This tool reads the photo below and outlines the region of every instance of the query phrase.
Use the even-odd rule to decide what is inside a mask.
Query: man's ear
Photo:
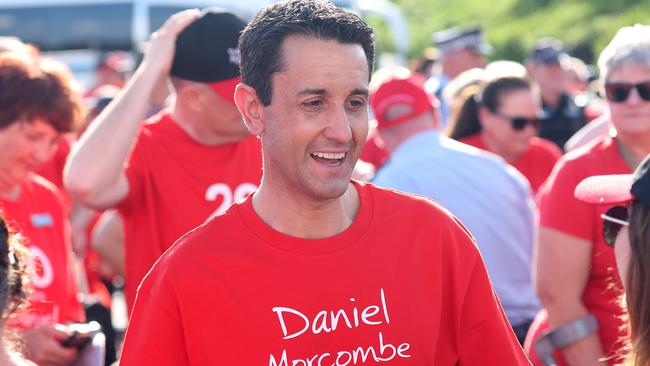
[[[254,88],[246,84],[241,83],[236,87],[234,96],[235,102],[242,116],[247,128],[251,134],[256,136],[261,134],[264,130],[265,125],[262,116],[262,111],[263,105],[259,99]]]

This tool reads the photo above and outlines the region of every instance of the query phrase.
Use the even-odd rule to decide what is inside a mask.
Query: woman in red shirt
[[[2,53],[0,57],[0,207],[9,228],[20,233],[29,252],[27,263],[32,291],[27,307],[19,312],[7,325],[12,328],[21,330],[28,357],[37,364],[58,365],[68,365],[75,359],[77,351],[73,348],[66,348],[61,343],[72,333],[65,323],[85,321],[83,309],[77,298],[78,291],[72,257],[66,207],[60,194],[54,185],[32,172],[50,159],[56,150],[57,143],[62,134],[70,131],[83,117],[81,100],[72,84],[69,74],[56,63],[22,53]]]
[[[540,121],[539,117],[541,103],[538,90],[531,80],[516,76],[504,76],[491,79],[468,94],[455,120],[449,128],[450,137],[498,155],[517,168],[528,180],[534,193],[550,174],[555,163],[561,155],[561,151],[552,143],[537,137]]]

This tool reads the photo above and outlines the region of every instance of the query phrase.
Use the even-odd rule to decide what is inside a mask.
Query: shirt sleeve
[[[477,256],[471,273],[463,301],[460,314],[459,353],[460,365],[530,365],[530,362],[525,355],[513,332],[511,327],[489,280],[486,269],[481,259]]]
[[[189,365],[178,301],[177,297],[172,285],[165,280],[164,271],[152,270],[144,279],[138,291],[134,307],[126,334],[120,364],[124,366],[135,365],[143,365],[178,366]]]
[[[560,160],[554,169],[548,180],[544,185],[540,193],[540,226],[557,230],[572,236],[587,240],[593,240],[594,226],[594,206],[577,200],[574,196],[574,190],[577,185],[586,175],[580,171],[577,160]]]

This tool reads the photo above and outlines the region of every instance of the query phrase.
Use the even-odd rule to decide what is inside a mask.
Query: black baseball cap
[[[234,88],[239,81],[240,72],[239,68],[240,56],[237,48],[239,35],[247,24],[236,15],[220,8],[209,8],[203,10],[200,17],[179,34],[176,43],[176,49],[171,71],[171,75],[187,80],[209,84],[219,95],[232,102]]]
[[[560,63],[569,57],[569,56],[565,49],[562,41],[549,37],[545,37],[536,42],[528,58],[529,62],[539,63],[547,65],[558,63]]]
[[[650,154],[637,168],[633,174],[613,175],[605,175],[589,177],[585,179],[576,187],[575,194],[577,198],[588,203],[599,204],[620,204],[627,203],[631,201],[639,201],[650,210]]]

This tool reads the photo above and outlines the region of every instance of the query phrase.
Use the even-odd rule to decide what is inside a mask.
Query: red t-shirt
[[[559,161],[548,180],[539,191],[540,213],[540,226],[554,229],[575,237],[586,240],[592,243],[591,263],[589,276],[582,299],[588,311],[596,316],[600,327],[599,334],[604,352],[609,356],[621,351],[622,343],[617,343],[617,339],[625,335],[624,324],[620,318],[623,312],[618,303],[619,296],[622,292],[622,288],[616,267],[614,251],[605,244],[602,235],[602,220],[599,216],[608,209],[608,205],[592,205],[577,200],[574,196],[575,188],[585,177],[608,174],[629,174],[631,171],[621,156],[614,139],[607,137],[594,143],[570,152]],[[529,333],[535,340],[541,331],[534,329]],[[547,321],[541,321],[539,327],[548,328]],[[531,360],[535,361],[537,357],[531,348]],[[611,366],[617,362],[615,358],[610,361]],[[557,359],[561,359],[559,352]]]
[[[529,147],[520,158],[512,162],[508,162],[520,171],[528,180],[534,193],[535,193],[550,174],[555,164],[562,154],[559,148],[553,143],[538,137],[532,137],[530,143]],[[480,133],[460,139],[459,141],[476,147],[487,151],[487,147]]]
[[[168,115],[164,114],[154,117],[145,124],[141,131],[125,169],[129,184],[129,195],[117,206],[124,220],[125,238],[126,298],[129,310],[134,302],[137,287],[158,257],[182,235],[199,225],[216,212],[223,211],[232,203],[241,199],[258,187],[261,177],[261,148],[258,138],[251,137],[240,142],[217,146],[207,146],[199,144],[188,135]]]
[[[362,200],[357,216],[349,228],[337,235],[323,239],[302,239],[277,232],[265,224],[254,211],[250,197],[184,236],[160,259],[142,283],[126,336],[121,365],[383,365],[529,365],[512,332],[495,294],[474,241],[458,221],[430,200],[354,182]]]
[[[10,227],[24,236],[23,244],[29,249],[30,257],[28,264],[32,272],[31,283],[33,290],[30,296],[30,305],[24,313],[19,313],[12,325],[23,328],[32,328],[40,325],[71,322],[81,322],[85,318],[82,307],[76,297],[78,290],[74,273],[71,245],[69,239],[69,228],[66,211],[59,193],[54,185],[45,179],[35,174],[29,174],[21,184],[19,198],[15,201],[0,198],[0,207]]]

